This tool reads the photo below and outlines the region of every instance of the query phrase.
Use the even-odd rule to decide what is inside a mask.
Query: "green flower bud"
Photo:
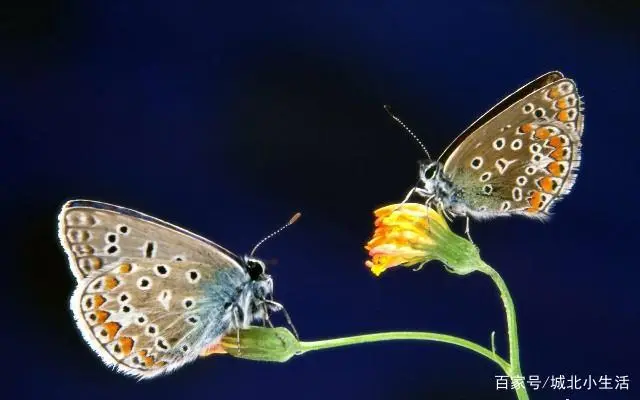
[[[296,338],[288,329],[280,327],[276,328],[270,328],[253,326],[248,329],[239,330],[239,343],[237,333],[232,333],[226,336],[221,340],[220,344],[227,353],[235,357],[258,361],[279,362],[286,362],[292,357],[300,352],[300,346],[299,342]]]

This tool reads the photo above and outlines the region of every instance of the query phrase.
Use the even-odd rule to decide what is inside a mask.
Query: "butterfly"
[[[410,190],[403,202],[404,203],[415,193],[424,198],[427,205],[433,204],[449,218],[460,216],[467,218],[466,234],[469,234],[469,218],[486,219],[501,216],[520,215],[541,220],[548,219],[551,207],[570,192],[575,182],[581,159],[581,140],[584,127],[583,104],[574,81],[564,77],[562,73],[554,71],[539,77],[508,96],[470,125],[449,145],[437,160],[432,160],[424,145],[408,127],[387,109],[388,113],[420,144],[429,159],[420,163],[418,184]]]
[[[247,327],[255,320],[268,321],[269,312],[284,310],[282,305],[273,300],[273,280],[266,272],[265,262],[253,257],[256,249],[266,240],[293,223],[301,214],[296,214],[288,223],[259,242],[250,254],[240,257],[211,241],[166,222],[130,209],[95,201],[73,199],[63,206],[58,218],[58,236],[78,285],[69,302],[76,324],[84,339],[105,364],[122,373],[144,379],[172,371],[204,355],[225,335]]]

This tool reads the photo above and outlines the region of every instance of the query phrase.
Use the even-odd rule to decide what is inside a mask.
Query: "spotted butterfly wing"
[[[200,262],[227,265],[238,264],[237,256],[220,246],[200,236],[156,218],[133,210],[101,202],[85,200],[72,200],[64,205],[58,217],[58,236],[68,258],[70,268],[76,278],[80,280],[124,257]]]
[[[518,214],[541,219],[547,218],[552,204],[569,193],[574,183],[580,162],[581,135],[584,127],[581,100],[574,82],[558,72],[550,72],[529,83],[501,102],[466,129],[443,154],[448,156],[443,168],[443,175],[457,190],[456,200],[450,206],[461,215],[467,213],[477,218],[488,218],[496,216]]]
[[[230,329],[233,314],[228,310],[237,300],[239,288],[245,287],[250,278],[235,255],[214,243],[185,230],[139,212],[100,202],[77,200],[66,203],[59,216],[59,237],[78,283],[70,302],[76,323],[84,339],[106,364],[124,373],[142,378],[149,378],[175,369],[193,360]]]
[[[106,364],[115,368],[120,372],[142,378],[149,378],[172,371],[197,358],[208,345],[218,342],[220,337],[225,334],[231,322],[228,306],[237,294],[236,290],[245,280],[245,276],[232,266],[214,266],[191,261],[173,262],[169,260],[124,259],[105,267],[99,272],[80,282],[71,299],[71,307],[78,327],[84,339]]]

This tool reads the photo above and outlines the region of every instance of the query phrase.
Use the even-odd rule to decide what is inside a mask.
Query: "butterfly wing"
[[[219,265],[239,265],[239,260],[233,253],[210,241],[186,230],[163,221],[136,211],[105,203],[85,200],[72,200],[64,205],[58,217],[58,236],[68,258],[70,269],[78,280],[82,279],[122,258],[143,258],[176,261],[191,261]]]
[[[443,175],[458,191],[454,206],[458,206],[473,216],[478,218],[502,215],[519,214],[542,219],[547,218],[552,204],[569,193],[575,180],[580,161],[581,138],[583,130],[583,107],[575,83],[558,72],[550,72],[529,83],[501,102],[466,129],[445,152],[448,156],[443,168]]]
[[[131,258],[106,265],[99,271],[80,281],[71,299],[71,307],[78,327],[86,341],[105,363],[121,372],[141,378],[150,378],[175,369],[195,359],[206,346],[216,342],[229,329],[232,315],[228,308],[237,295],[236,289],[249,279],[248,275],[232,265],[210,265],[194,261],[152,260],[145,258]]]

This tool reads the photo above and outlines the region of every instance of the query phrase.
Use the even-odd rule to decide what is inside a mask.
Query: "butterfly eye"
[[[265,273],[266,268],[263,262],[259,260],[251,258],[246,259],[246,269],[252,280],[256,280]]]

